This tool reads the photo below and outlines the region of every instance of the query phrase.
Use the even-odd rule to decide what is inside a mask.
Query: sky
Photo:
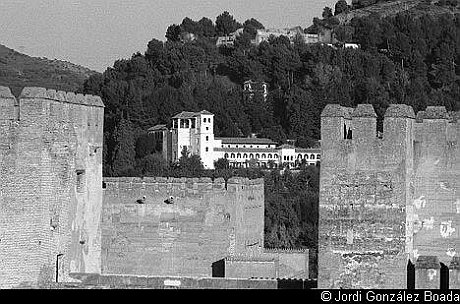
[[[311,25],[313,17],[320,17],[324,6],[334,7],[337,0],[180,0],[0,0],[0,43],[19,52],[36,57],[43,57],[68,61],[102,72],[118,59],[129,58],[136,52],[144,53],[148,42],[154,38],[163,40],[167,27],[172,24],[180,24],[185,16],[197,21],[203,17],[213,20],[226,9],[236,20],[242,23],[249,18],[255,18],[268,28],[301,26],[305,28]]]

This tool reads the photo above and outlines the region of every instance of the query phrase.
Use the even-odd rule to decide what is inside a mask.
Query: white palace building
[[[185,146],[191,154],[199,155],[206,169],[214,169],[214,162],[221,158],[227,159],[231,167],[248,167],[251,165],[264,168],[277,167],[288,165],[292,169],[304,161],[307,165],[316,165],[320,160],[320,148],[297,148],[292,145],[286,144],[278,146],[276,142],[265,138],[258,138],[254,136],[246,138],[238,137],[214,137],[213,122],[214,124],[214,114],[204,110],[199,112],[182,112],[172,117],[172,128],[168,129],[166,125],[156,125],[148,130],[149,134],[154,134],[157,139],[162,141],[162,153],[164,158],[169,162],[177,162],[181,156],[181,152]]]

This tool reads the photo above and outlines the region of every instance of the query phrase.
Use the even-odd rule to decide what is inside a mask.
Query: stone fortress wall
[[[100,272],[100,255],[101,227],[99,219],[102,202],[102,155],[103,103],[99,97],[37,88],[24,88],[18,100],[12,95],[9,88],[0,87],[0,287],[9,287],[25,282],[68,280],[70,272]]]
[[[171,278],[184,281],[184,286],[223,287],[227,286],[249,288],[260,286],[285,286],[284,279],[308,279],[308,251],[271,250],[263,248],[264,230],[264,179],[251,180],[231,177],[226,183],[223,179],[151,178],[102,178],[102,158],[104,105],[99,97],[37,88],[24,88],[18,99],[13,96],[9,88],[0,87],[0,288],[44,286],[73,282],[79,286],[87,286],[80,278],[89,276],[104,286],[109,281],[111,288],[125,286],[123,282],[135,282],[133,286],[142,281],[149,286],[166,287]],[[279,280],[262,278],[268,276]]]
[[[107,275],[118,274],[156,276],[251,278],[251,277],[308,279],[308,251],[272,250],[263,248],[264,236],[264,179],[231,178],[226,182],[222,177],[213,181],[209,178],[129,178],[104,178],[104,196],[102,224],[102,274]]]
[[[167,275],[212,277],[212,263],[223,258],[241,253],[256,254],[263,245],[264,207],[263,179],[250,180],[241,178],[231,178],[227,183],[221,178],[213,181],[209,178],[160,178],[105,178],[103,213],[102,223],[103,227],[102,270],[103,274]]]
[[[409,260],[415,264],[418,258],[432,256],[446,265],[460,252],[459,228],[460,224],[460,152],[458,145],[460,134],[459,113],[447,113],[444,107],[429,107],[415,116],[412,107],[404,105],[390,105],[385,114],[382,137],[376,134],[376,115],[372,106],[362,104],[353,109],[330,104],[326,106],[321,116],[322,158],[320,177],[319,272],[318,285],[323,288],[400,288],[407,285],[406,267]]]

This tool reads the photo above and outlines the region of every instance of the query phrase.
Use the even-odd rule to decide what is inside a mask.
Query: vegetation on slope
[[[32,57],[18,52],[0,44],[0,85],[10,87],[14,95],[18,97],[23,87],[30,86],[37,86],[66,91],[80,91],[85,80],[90,76],[97,73],[83,67],[68,62],[43,58]]]

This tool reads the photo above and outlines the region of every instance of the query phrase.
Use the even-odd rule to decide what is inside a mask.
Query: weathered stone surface
[[[460,227],[460,151],[457,144],[460,136],[460,126],[454,119],[449,120],[444,107],[428,107],[424,113],[419,113],[415,122],[412,108],[405,105],[391,105],[387,110],[383,124],[383,134],[380,138],[376,136],[376,124],[372,117],[354,116],[350,121],[337,114],[346,111],[334,105],[322,114],[322,158],[320,182],[319,259],[319,286],[326,288],[399,288],[406,285],[406,267],[408,259],[415,261],[419,255],[436,256],[440,262],[448,265],[452,257],[460,253],[459,231]],[[345,131],[352,129],[353,138],[346,138]],[[453,113],[448,117],[455,117],[459,113]]]
[[[263,179],[253,180],[238,178],[229,179],[226,190],[221,180],[213,181],[209,179],[162,179],[158,178],[146,179],[106,178],[105,183],[102,224],[103,230],[102,259],[102,273],[107,274],[164,275],[212,277],[212,263],[225,258],[243,253],[257,255],[263,246],[264,212],[264,188]]]
[[[68,280],[70,271],[95,272],[100,271],[100,211],[102,203],[102,142],[103,106],[99,97],[85,96],[69,102],[54,91],[41,88],[24,88],[18,103],[7,88],[1,87],[0,92],[0,287],[11,287],[24,282],[55,281],[57,275],[59,280]],[[65,93],[66,99],[73,95]]]

